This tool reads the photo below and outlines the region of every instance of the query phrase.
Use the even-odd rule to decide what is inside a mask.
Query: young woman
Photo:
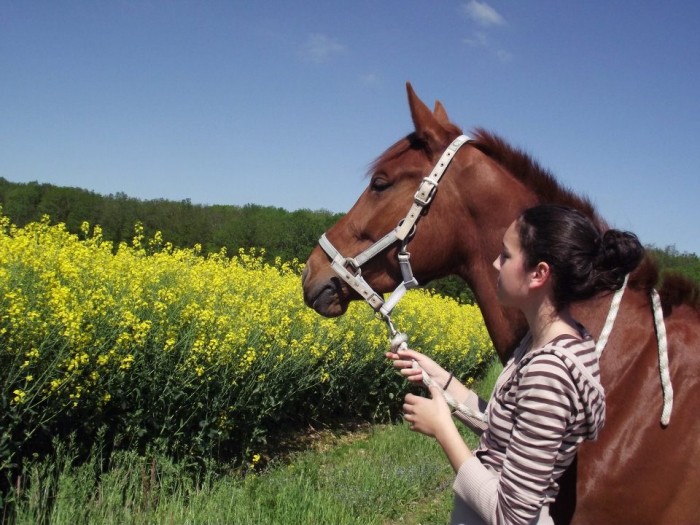
[[[439,387],[430,387],[430,398],[408,394],[403,405],[404,417],[414,430],[435,438],[441,446],[455,471],[453,524],[553,524],[548,510],[558,491],[557,481],[571,462],[580,444],[587,439],[595,439],[605,421],[605,404],[594,340],[569,312],[569,303],[621,287],[625,276],[637,266],[645,251],[634,234],[609,229],[602,235],[588,219],[576,210],[558,205],[541,205],[525,211],[505,232],[501,254],[493,263],[498,272],[497,293],[502,304],[520,309],[528,323],[529,331],[503,369],[488,405],[427,356],[411,350],[386,353],[393,364],[411,382],[422,382],[422,370],[411,366],[413,359],[457,400],[486,412],[488,423],[460,417],[471,428],[481,434],[480,446],[471,452],[461,437]]]

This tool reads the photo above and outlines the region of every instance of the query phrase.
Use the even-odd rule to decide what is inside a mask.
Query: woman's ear
[[[548,263],[541,261],[535,267],[531,272],[530,281],[530,288],[540,288],[550,282],[551,276],[551,269]]]

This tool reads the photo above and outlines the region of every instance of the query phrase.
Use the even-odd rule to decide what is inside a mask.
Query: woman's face
[[[497,286],[497,295],[500,302],[506,306],[519,307],[527,296],[529,290],[530,272],[526,270],[524,256],[521,249],[516,220],[509,226],[504,235],[501,253],[492,265],[499,271]]]

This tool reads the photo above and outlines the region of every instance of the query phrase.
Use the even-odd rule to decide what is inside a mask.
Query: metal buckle
[[[354,258],[350,257],[346,257],[344,263],[345,267],[350,269],[355,272],[356,277],[357,276],[361,275],[361,268],[360,266]]]
[[[431,202],[439,183],[433,180],[428,177],[424,177],[417,191],[414,196],[414,202],[422,207],[427,206]],[[426,195],[425,199],[421,199],[420,195],[423,191],[425,183],[431,186]]]

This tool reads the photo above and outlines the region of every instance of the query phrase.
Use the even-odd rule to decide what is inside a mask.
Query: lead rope
[[[673,402],[673,390],[669,370],[669,364],[667,348],[667,337],[659,295],[656,290],[652,290],[651,297],[658,344],[658,356],[664,402],[661,419],[661,424],[665,426],[669,425]],[[608,340],[618,313],[623,294],[627,286],[629,278],[629,273],[625,278],[622,286],[615,293],[602,331],[596,345],[596,355],[600,358]],[[487,415],[456,401],[453,396],[443,389],[442,394],[449,406],[465,416],[487,423]],[[391,344],[391,351],[395,353],[400,350],[408,349],[407,341],[408,337],[405,333],[396,332],[389,319],[386,319],[392,335]],[[436,383],[430,376],[414,359],[412,363],[412,369],[420,369],[422,373],[423,383],[428,388]]]
[[[663,397],[663,405],[661,419],[661,424],[666,427],[669,423],[673,404],[673,391],[669,369],[667,337],[659,293],[652,288],[651,295],[652,310],[657,338],[658,358]],[[615,292],[605,324],[596,345],[596,354],[600,357],[607,342],[617,315],[622,297],[626,288],[629,278],[629,273],[625,278],[622,287]]]
[[[611,332],[618,313],[620,304],[628,283],[629,278],[629,274],[627,274],[621,287],[614,294],[608,314],[603,328],[596,344],[596,353],[598,358],[600,358],[609,338]]]
[[[453,410],[459,412],[465,416],[483,422],[487,422],[487,414],[473,409],[461,403],[458,403],[450,393],[443,389],[441,391],[444,398],[447,403]],[[396,332],[391,341],[391,351],[395,353],[399,350],[408,350],[407,339],[407,334]],[[412,369],[421,369],[423,384],[428,388],[436,383],[425,370],[419,365],[417,361],[412,360]]]
[[[669,423],[673,404],[673,391],[669,369],[669,363],[667,347],[667,338],[660,298],[658,292],[654,289],[651,294],[658,345],[658,356],[660,373],[664,400],[661,420],[661,424],[666,427]]]

